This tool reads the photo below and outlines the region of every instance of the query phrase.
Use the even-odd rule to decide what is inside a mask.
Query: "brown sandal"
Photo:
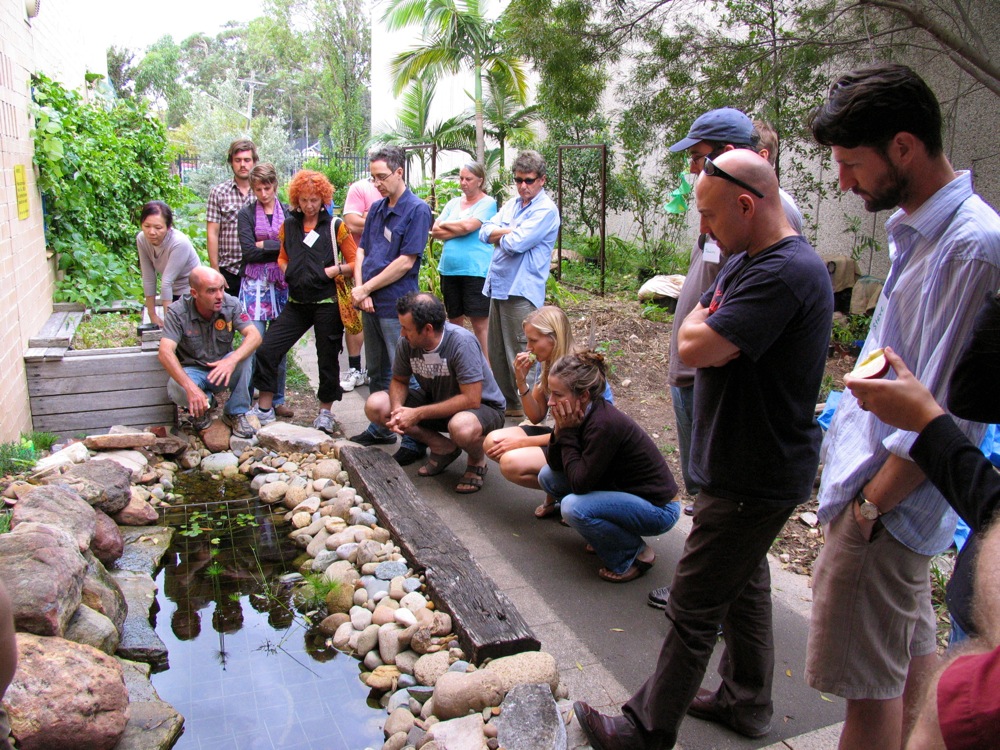
[[[535,517],[540,520],[551,517],[556,514],[560,513],[560,504],[557,500],[551,502],[547,499],[543,504],[537,506],[534,512]]]
[[[483,486],[484,482],[484,478],[488,470],[488,464],[481,466],[475,466],[467,465],[464,476],[456,486],[455,491],[459,494],[472,494],[478,492]],[[470,474],[474,476],[467,476]]]
[[[417,470],[418,476],[427,477],[435,476],[441,473],[452,463],[460,457],[462,449],[457,447],[451,453],[443,454],[431,453],[427,462]]]
[[[649,561],[636,560],[632,566],[622,574],[617,574],[603,567],[599,569],[598,574],[604,580],[615,583],[625,583],[636,579],[642,576],[652,568],[655,562],[655,558]]]

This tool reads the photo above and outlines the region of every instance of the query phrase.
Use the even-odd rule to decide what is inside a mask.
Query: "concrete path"
[[[519,609],[548,652],[554,654],[571,697],[615,714],[652,671],[666,628],[663,612],[646,606],[647,591],[669,583],[691,524],[686,516],[666,535],[648,540],[658,556],[654,569],[642,579],[623,585],[610,584],[597,577],[598,561],[584,551],[584,543],[576,533],[553,520],[537,521],[532,512],[542,496],[505,481],[493,463],[480,493],[460,496],[452,491],[466,465],[461,458],[439,476],[424,479],[416,474],[419,463],[405,469],[417,489],[456,534],[478,562]],[[805,684],[803,672],[811,595],[806,578],[782,570],[772,558],[772,578],[777,659],[774,683],[775,720],[772,732],[762,740],[748,740],[714,724],[690,718],[682,725],[678,746],[687,750],[712,750],[762,748],[804,750],[835,749],[845,706],[839,698],[822,695]],[[362,386],[333,407],[346,436],[359,433],[367,424],[362,408],[369,389]],[[295,349],[303,370],[316,381],[315,349],[310,344]],[[715,670],[722,650],[718,647],[703,685],[712,689],[721,682]],[[382,446],[391,454],[396,446]],[[340,365],[346,370],[346,354]]]

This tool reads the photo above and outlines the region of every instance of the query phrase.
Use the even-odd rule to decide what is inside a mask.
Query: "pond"
[[[287,527],[276,527],[268,509],[248,497],[248,484],[239,478],[218,484],[197,473],[177,477],[177,491],[186,494],[187,502],[165,510],[162,521],[177,531],[157,578],[156,631],[168,649],[169,667],[151,678],[158,694],[185,717],[184,732],[175,747],[181,750],[356,750],[383,745],[381,726],[387,715],[359,678],[359,661],[328,646],[326,637],[313,624],[323,616],[298,611],[292,601],[292,585],[279,582],[284,574],[295,571],[299,550],[286,541]]]

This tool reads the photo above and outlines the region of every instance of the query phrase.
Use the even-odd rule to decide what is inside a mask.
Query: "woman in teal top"
[[[449,321],[457,325],[463,325],[463,317],[468,317],[483,352],[487,354],[487,338],[489,299],[482,292],[493,251],[492,245],[479,241],[478,234],[481,225],[497,213],[496,201],[484,192],[485,170],[479,162],[470,162],[461,167],[459,181],[463,195],[448,202],[430,232],[434,239],[443,240],[443,248],[438,268],[441,278],[441,287]]]

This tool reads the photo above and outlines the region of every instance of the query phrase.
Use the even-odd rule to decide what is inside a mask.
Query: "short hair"
[[[265,184],[276,185],[278,180],[276,169],[273,164],[266,162],[254,166],[249,175],[249,180],[251,185],[258,184]]]
[[[250,151],[255,164],[260,160],[255,145],[252,140],[244,138],[233,140],[229,147],[227,158],[227,163],[231,164],[235,155],[240,152],[246,151]]]
[[[447,317],[444,303],[432,293],[415,291],[408,293],[397,300],[396,309],[398,315],[412,314],[414,324],[418,331],[423,329],[429,323],[435,331],[440,332],[443,328]]]
[[[546,174],[546,163],[544,158],[539,152],[532,150],[526,150],[520,152],[514,162],[512,168],[512,172],[530,173],[534,173],[539,177],[544,177]]]
[[[832,84],[827,101],[810,115],[809,125],[817,142],[823,145],[850,148],[862,146],[872,147],[884,152],[889,142],[900,132],[907,132],[921,140],[930,156],[938,156],[943,150],[941,110],[936,97],[924,81],[909,67],[897,64],[883,64],[843,74]]]
[[[477,161],[468,161],[462,165],[460,169],[465,169],[481,180],[485,183],[486,175],[486,171],[483,165]]]
[[[381,146],[369,152],[369,162],[384,161],[393,172],[404,167],[406,160],[405,152],[401,147],[395,146]]]
[[[568,389],[578,396],[588,392],[592,401],[603,396],[607,383],[606,366],[602,355],[590,350],[586,350],[566,355],[555,362],[550,371],[549,377],[556,377],[562,381]]]
[[[172,228],[173,220],[172,210],[164,201],[155,200],[145,203],[141,210],[139,220],[140,225],[150,216],[158,215],[162,217],[168,229]]]
[[[574,350],[574,339],[571,327],[566,313],[559,306],[547,305],[536,310],[525,317],[522,326],[531,325],[540,333],[550,338],[554,344],[552,354],[548,361],[542,363],[541,384],[544,393],[549,394],[548,379],[551,368],[554,362]]]
[[[329,205],[333,198],[333,186],[325,175],[319,172],[311,170],[301,170],[293,176],[288,188],[289,201],[293,208],[299,209],[299,198],[309,195],[318,195],[324,206]]]
[[[776,165],[779,147],[779,137],[777,131],[770,123],[763,120],[754,120],[753,122],[758,143],[757,151],[766,149],[768,153],[767,159],[772,166]]]

